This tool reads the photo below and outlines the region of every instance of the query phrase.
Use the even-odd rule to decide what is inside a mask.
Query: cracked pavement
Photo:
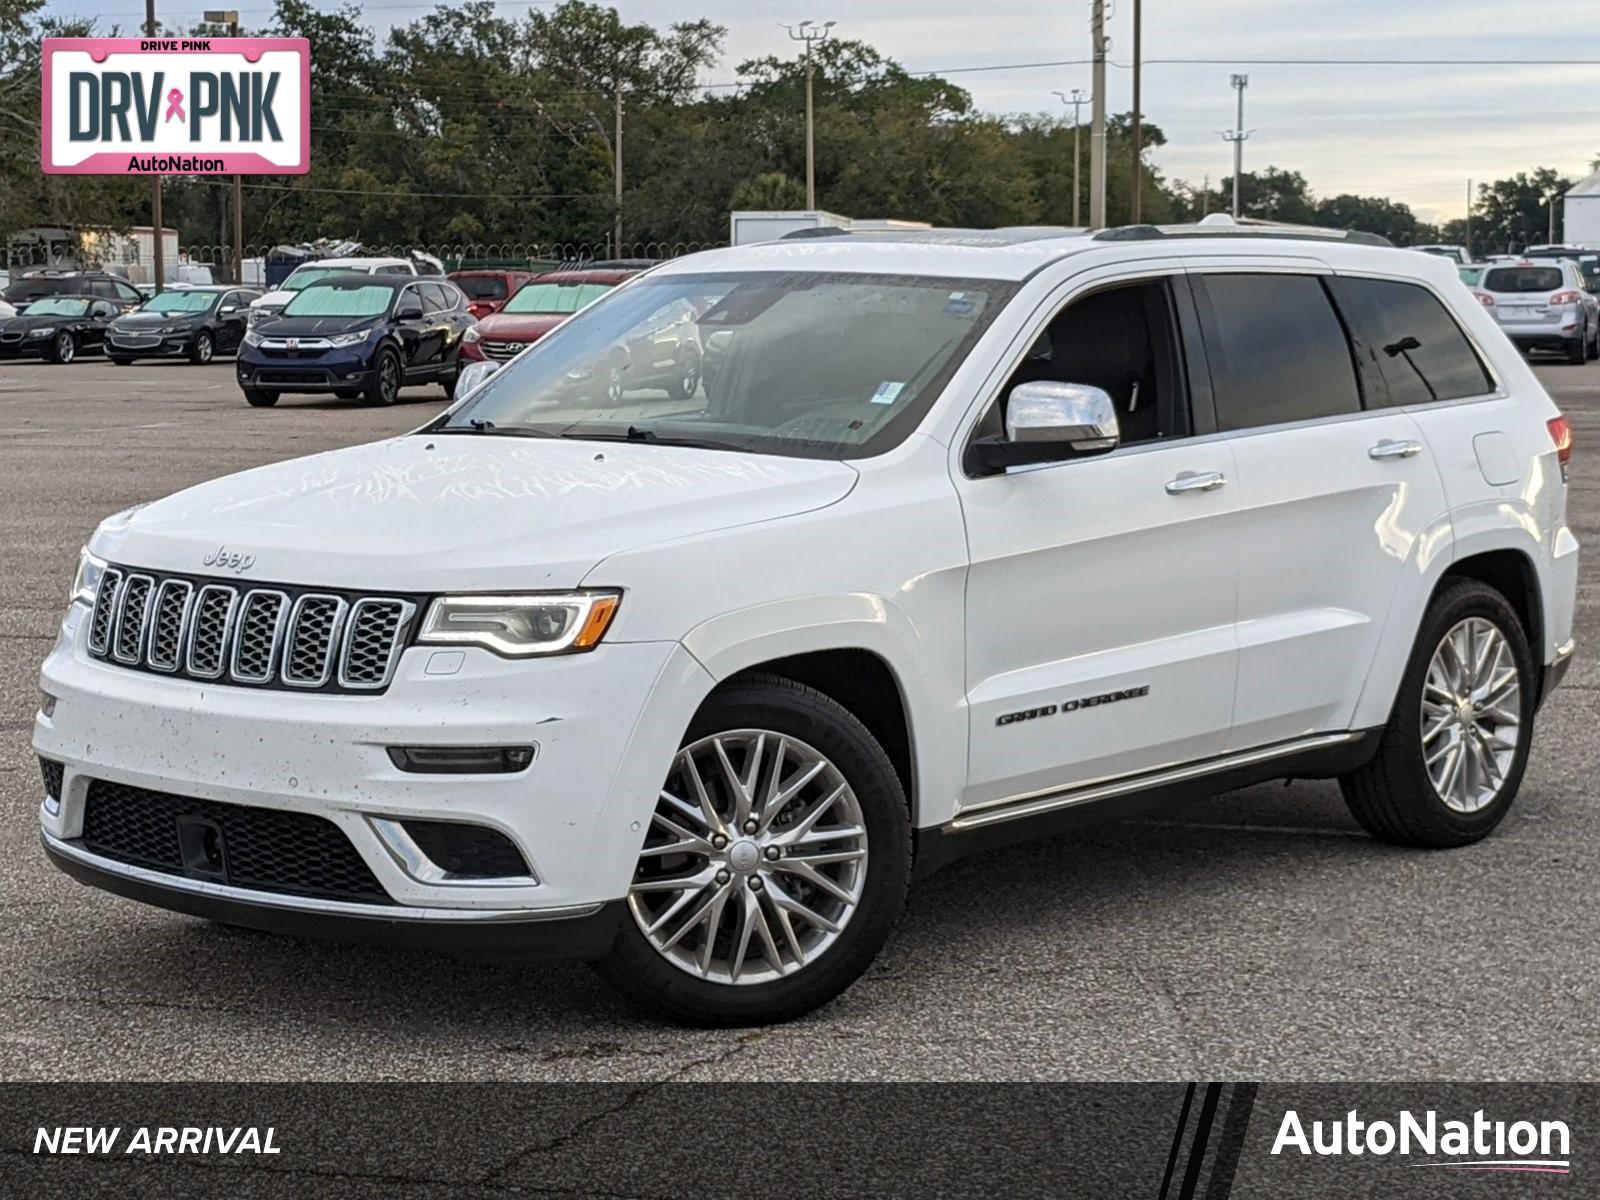
[[[1265,786],[1136,821],[966,859],[914,888],[903,924],[874,969],[830,1008],[782,1028],[716,1033],[665,1026],[633,1009],[581,964],[500,966],[291,940],[210,925],[81,887],[48,866],[37,845],[38,769],[28,746],[39,662],[53,636],[79,545],[104,514],[222,473],[411,428],[438,410],[437,392],[387,411],[300,399],[260,412],[243,406],[227,363],[204,368],[83,361],[66,368],[7,362],[0,372],[0,726],[0,1078],[11,1080],[597,1080],[649,1087],[670,1081],[1268,1078],[1273,1079],[1585,1079],[1600,1075],[1595,929],[1600,923],[1600,823],[1592,818],[1600,691],[1593,550],[1582,571],[1578,662],[1544,713],[1521,798],[1503,829],[1481,845],[1446,854],[1392,850],[1363,836],[1328,782]],[[1539,374],[1576,426],[1571,523],[1589,546],[1600,546],[1600,366],[1539,365]]]

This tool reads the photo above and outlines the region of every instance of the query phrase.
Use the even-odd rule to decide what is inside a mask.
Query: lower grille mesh
[[[381,904],[394,903],[341,829],[325,818],[302,813],[207,801],[95,779],[88,788],[82,838],[84,849],[103,857],[172,875],[197,875],[186,868],[179,823],[190,818],[211,825],[219,836],[223,878],[204,876],[241,888],[351,902]]]

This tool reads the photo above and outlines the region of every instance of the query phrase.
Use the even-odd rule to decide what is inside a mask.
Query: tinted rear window
[[[489,276],[459,276],[451,280],[458,286],[473,300],[497,300],[505,297],[508,291],[504,276],[491,275]]]
[[[78,290],[78,283],[62,278],[41,278],[39,279],[26,279],[7,288],[3,295],[8,301],[31,300],[43,296],[74,292]]]
[[[1495,267],[1486,272],[1481,286],[1488,291],[1503,293],[1532,292],[1553,292],[1563,287],[1562,271],[1557,267]]]
[[[1309,275],[1239,275],[1196,276],[1196,294],[1201,303],[1218,427],[1222,430],[1237,430],[1360,411],[1361,405],[1349,341],[1320,281]]]
[[[1411,405],[1485,394],[1495,386],[1460,326],[1437,297],[1421,286],[1394,281],[1333,277],[1328,283],[1354,338],[1357,360],[1363,372],[1368,407]]]

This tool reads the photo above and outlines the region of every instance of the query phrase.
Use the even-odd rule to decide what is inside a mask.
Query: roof
[[[1065,227],[1018,227],[991,229],[808,230],[776,240],[704,252],[675,259],[657,269],[662,274],[793,269],[1021,281],[1050,264],[1070,256],[1125,247],[1131,251],[1135,243],[1172,254],[1203,253],[1207,241],[1236,250],[1283,254],[1294,244],[1318,254],[1358,248],[1388,255],[1405,253],[1407,260],[1423,257],[1395,250],[1384,238],[1344,230],[1250,222],[1234,222],[1224,214],[1214,214],[1196,225],[1127,226],[1097,231]],[[1159,257],[1163,254],[1145,252],[1137,257]]]
[[[1564,193],[1566,198],[1579,197],[1600,197],[1600,171],[1597,171],[1573,186]]]
[[[300,264],[305,268],[350,267],[370,267],[392,265],[414,266],[413,260],[399,257],[385,256],[383,257],[341,257],[310,260]]]

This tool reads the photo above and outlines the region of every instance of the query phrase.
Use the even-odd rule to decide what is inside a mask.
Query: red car
[[[559,272],[537,277],[526,283],[495,312],[481,319],[462,341],[461,360],[508,360],[570,316],[618,284],[638,273],[637,269],[591,269]]]
[[[510,296],[538,273],[529,270],[517,269],[484,268],[459,270],[451,273],[446,277],[468,297],[468,311],[476,320],[499,310]]]

